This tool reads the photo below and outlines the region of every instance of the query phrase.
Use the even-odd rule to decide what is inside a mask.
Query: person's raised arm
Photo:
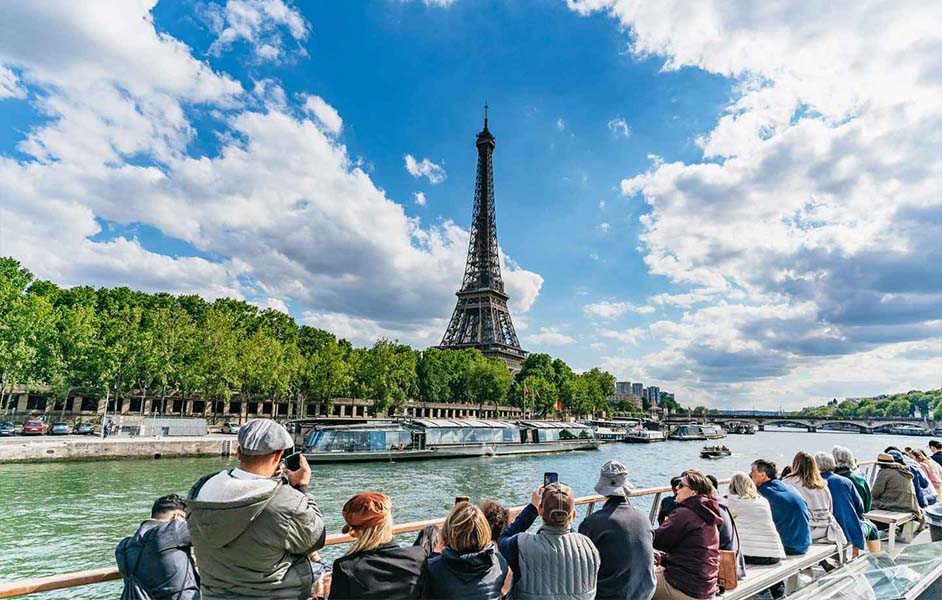
[[[510,525],[503,530],[498,542],[498,547],[501,554],[507,561],[509,566],[515,573],[519,573],[519,558],[517,538],[517,534],[524,532],[531,526],[539,515],[539,508],[543,490],[542,485],[531,494],[531,503],[527,505]]]

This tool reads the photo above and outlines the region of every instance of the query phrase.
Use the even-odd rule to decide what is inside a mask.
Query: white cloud
[[[626,0],[569,0],[570,8],[584,14],[604,9],[630,34],[632,52],[641,57],[663,56],[665,70],[693,67],[735,79],[734,97],[715,127],[698,139],[705,161],[688,164],[654,159],[649,171],[622,180],[622,193],[641,197],[651,208],[641,219],[644,260],[650,270],[689,291],[654,295],[651,302],[698,308],[678,321],[652,324],[651,335],[666,347],[631,364],[652,379],[672,381],[692,394],[767,405],[784,399],[805,400],[810,389],[797,375],[817,383],[870,377],[866,368],[878,354],[896,365],[897,378],[870,382],[884,391],[938,385],[942,372],[940,353],[919,361],[891,352],[892,347],[938,339],[942,317],[942,247],[937,195],[942,174],[936,142],[942,134],[938,104],[940,39],[932,24],[942,20],[942,5],[913,2],[878,5],[863,3],[812,10],[785,3],[757,10],[723,2],[698,2],[696,10],[681,10],[677,2],[650,6]]]
[[[609,232],[611,227],[609,223],[605,222],[601,222],[597,227],[600,233],[604,235],[608,233]]]
[[[628,302],[612,302],[603,300],[597,303],[588,304],[583,307],[584,312],[589,316],[604,318],[613,318],[618,317],[628,312],[640,314],[649,314],[654,312],[655,308],[649,305],[638,306]]]
[[[390,200],[331,133],[331,115],[323,111],[312,120],[301,106],[293,106],[275,82],[256,82],[252,95],[245,94],[239,84],[192,57],[187,46],[154,30],[148,5],[120,2],[113,6],[28,3],[10,6],[0,24],[0,62],[37,90],[34,105],[45,117],[19,145],[28,159],[0,158],[0,222],[4,223],[0,253],[16,257],[39,276],[64,285],[125,285],[142,290],[238,297],[281,310],[291,305],[314,322],[383,335],[414,343],[437,342],[450,315],[465,263],[469,232],[449,221],[429,226],[406,216],[402,206]],[[505,285],[515,314],[526,313],[539,294],[543,277],[519,267],[501,252]],[[220,132],[218,150],[211,156],[190,153],[187,145],[196,133],[184,109],[197,103],[209,109]],[[167,257],[127,233],[98,242],[102,222],[120,231],[148,225],[188,250]]]
[[[607,124],[608,129],[614,134],[626,138],[630,137],[631,131],[624,118],[618,117],[609,121]]]
[[[342,128],[343,121],[335,108],[330,105],[319,96],[313,95],[306,95],[304,103],[304,109],[316,117],[319,122],[331,133],[335,135],[339,134]]]
[[[624,331],[618,330],[602,330],[598,332],[600,336],[616,340],[624,344],[637,345],[640,339],[645,338],[645,330],[642,328],[632,328]]]
[[[420,191],[413,194],[415,204],[421,206],[425,206],[427,201],[426,197],[424,193]]]
[[[561,118],[558,118],[556,122],[556,126],[557,130],[562,131],[566,130],[566,123],[564,119],[560,117]]]
[[[294,54],[305,56],[306,53],[301,43],[308,38],[310,31],[309,25],[300,13],[282,0],[227,0],[224,7],[212,3],[204,12],[210,27],[218,36],[209,49],[209,54],[218,56],[236,43],[243,42],[251,47],[257,60],[261,62],[280,62]],[[292,51],[286,47],[285,34],[294,41],[295,47]]]
[[[574,338],[568,335],[559,332],[553,328],[541,327],[539,333],[530,334],[524,337],[526,343],[549,346],[560,346],[572,344],[576,342]]]
[[[17,76],[12,70],[7,68],[0,64],[0,100],[7,98],[17,98],[21,99],[26,97],[26,90],[22,88]]]
[[[442,182],[446,179],[446,173],[443,167],[434,163],[427,158],[418,161],[409,153],[404,156],[406,170],[415,178],[426,177],[431,184],[438,184]]]

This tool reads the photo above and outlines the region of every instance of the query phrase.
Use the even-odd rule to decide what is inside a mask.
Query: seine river
[[[929,438],[825,432],[810,433],[778,430],[748,436],[731,435],[721,441],[733,451],[733,456],[710,461],[698,457],[703,442],[668,442],[652,444],[605,444],[597,451],[523,457],[479,458],[392,464],[323,465],[313,467],[312,488],[325,517],[329,532],[338,532],[342,524],[341,507],[350,496],[362,490],[380,490],[392,496],[394,516],[398,523],[443,516],[457,495],[470,495],[475,501],[490,497],[509,505],[527,503],[530,491],[541,482],[543,471],[554,471],[580,495],[591,495],[600,464],[615,457],[627,465],[635,487],[663,486],[684,468],[697,467],[723,478],[736,470],[747,470],[752,459],[765,456],[784,466],[797,451],[829,451],[836,443],[851,448],[861,460],[872,459],[888,445],[924,447]],[[113,552],[116,543],[148,516],[151,503],[158,496],[174,492],[184,494],[198,477],[236,464],[232,461],[204,459],[132,460],[97,462],[0,465],[0,580],[46,575],[114,565]],[[31,596],[37,598],[105,599],[119,597],[120,584],[111,583]],[[647,511],[650,500],[637,498],[634,504]],[[335,547],[323,553],[333,559],[343,548]]]

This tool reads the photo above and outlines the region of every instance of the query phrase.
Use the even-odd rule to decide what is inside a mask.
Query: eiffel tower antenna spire
[[[439,348],[444,349],[478,348],[484,355],[500,358],[513,370],[518,370],[527,353],[520,347],[507,304],[509,297],[505,292],[501,273],[496,228],[493,171],[493,151],[496,145],[494,137],[488,129],[488,104],[484,104],[484,128],[477,136],[476,144],[478,155],[474,204],[466,268],[456,306]]]

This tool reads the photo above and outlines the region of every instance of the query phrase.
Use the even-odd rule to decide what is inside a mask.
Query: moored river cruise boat
[[[719,439],[726,437],[726,433],[720,426],[712,424],[703,424],[689,423],[676,426],[669,435],[669,439],[682,441],[695,440]]]
[[[623,439],[624,442],[631,443],[649,443],[666,441],[666,437],[663,432],[658,429],[648,429],[639,425],[638,427],[634,428],[627,432]]]
[[[429,419],[421,418],[372,422],[356,424],[316,426],[304,440],[303,453],[309,463],[393,461],[546,453],[597,449],[599,444],[591,428],[581,424],[555,421],[526,421],[514,422],[472,419]]]

